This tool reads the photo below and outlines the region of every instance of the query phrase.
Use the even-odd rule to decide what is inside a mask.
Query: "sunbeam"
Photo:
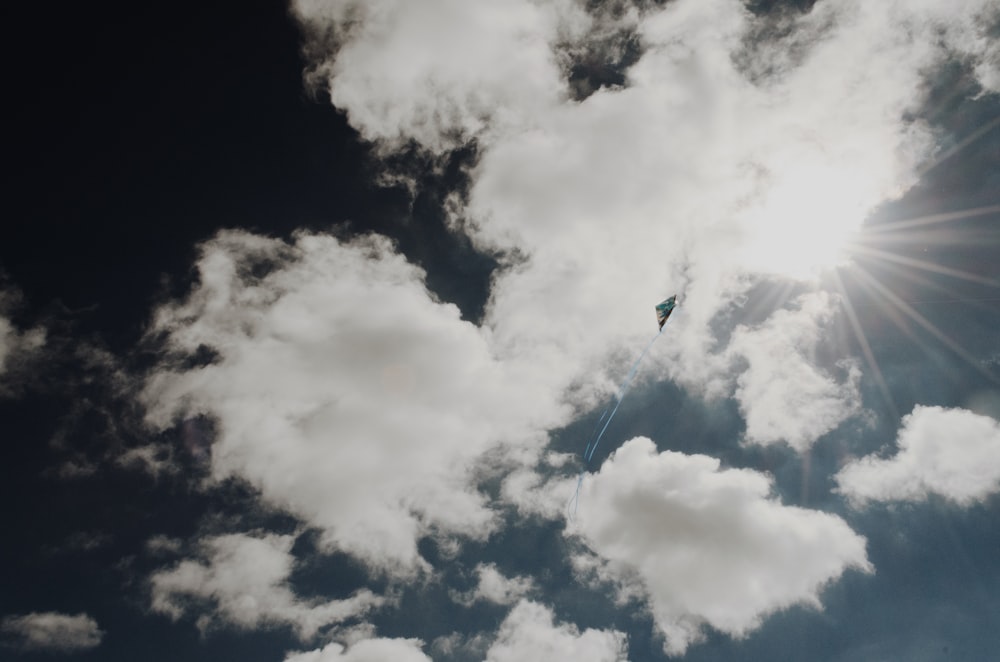
[[[875,298],[881,297],[885,303],[889,304],[893,307],[886,310],[892,320],[904,333],[916,339],[918,338],[898,314],[903,314],[943,343],[978,373],[994,383],[1000,383],[1000,379],[992,372],[983,367],[980,361],[950,338],[907,302],[901,298],[863,268],[856,264],[854,272],[867,287],[871,293],[876,294]]]
[[[985,124],[956,144],[946,150],[924,166],[920,171],[920,176],[923,176],[974,143],[987,133],[998,126],[1000,126],[1000,116]]]
[[[883,223],[865,228],[864,232],[867,236],[898,232],[904,230],[912,230],[913,228],[952,222],[989,214],[1000,213],[1000,205],[990,205],[971,209],[929,215],[915,218]]]
[[[873,374],[880,392],[894,416],[898,417],[898,408],[872,350],[870,344],[859,320],[854,306],[849,297],[847,291],[839,274],[834,271],[833,276],[835,285],[841,296],[845,311],[855,337],[859,344],[866,362]]]
[[[1000,288],[1000,281],[972,273],[909,257],[867,246],[858,245],[853,247],[854,252],[921,270],[948,276],[993,287]]]

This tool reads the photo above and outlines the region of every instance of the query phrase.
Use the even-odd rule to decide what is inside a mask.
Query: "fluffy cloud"
[[[746,438],[750,443],[767,444],[783,440],[799,451],[804,451],[820,436],[833,429],[860,408],[860,396],[856,385],[861,372],[853,365],[847,368],[847,379],[839,383],[816,366],[812,357],[820,342],[822,325],[833,316],[826,294],[817,293],[801,299],[798,311],[779,310],[757,328],[737,327],[728,348],[732,357],[746,361],[749,367],[738,376],[736,396],[747,422]]]
[[[17,616],[6,616],[0,624],[0,632],[12,640],[13,645],[24,650],[35,651],[67,653],[91,649],[96,647],[101,643],[104,633],[98,626],[96,620],[85,614],[68,615],[55,612],[43,612]]]
[[[208,609],[198,620],[199,627],[204,630],[219,622],[246,629],[279,625],[291,626],[303,640],[313,637],[322,627],[343,622],[382,604],[383,600],[365,589],[346,599],[326,602],[300,600],[289,587],[288,579],[295,563],[290,551],[295,539],[291,536],[266,535],[258,537],[241,534],[229,534],[204,539],[200,544],[203,560],[184,560],[171,568],[156,572],[150,577],[151,608],[176,620],[189,611]]]
[[[869,501],[920,501],[935,493],[962,505],[970,505],[1000,490],[1000,424],[992,418],[961,409],[918,406],[904,418],[896,442],[898,450],[894,456],[886,458],[871,455],[849,462],[835,477],[841,493],[845,494],[855,506],[860,506]]]
[[[545,441],[543,431],[566,416],[540,366],[497,362],[479,329],[461,320],[456,307],[435,302],[423,285],[421,272],[393,251],[387,240],[372,236],[344,244],[329,236],[299,235],[294,244],[229,231],[204,245],[199,263],[200,283],[184,302],[163,306],[157,313],[153,334],[163,334],[179,365],[166,361],[150,377],[142,394],[151,423],[165,428],[181,416],[208,415],[217,421],[218,435],[210,454],[214,477],[241,476],[258,487],[265,499],[294,513],[323,530],[325,541],[382,569],[406,573],[421,567],[416,541],[430,531],[483,537],[495,526],[484,497],[470,486],[474,466],[485,452],[502,444],[531,450]],[[207,348],[216,355],[213,363],[195,368],[183,361]]]
[[[653,442],[641,437],[625,443],[597,474],[584,480],[579,511],[570,528],[606,562],[605,571],[625,583],[638,582],[646,594],[656,623],[666,638],[664,646],[669,654],[679,654],[700,638],[703,624],[740,637],[757,627],[767,614],[799,603],[820,608],[819,591],[849,568],[869,571],[864,538],[854,533],[842,519],[827,513],[786,506],[770,496],[771,482],[767,476],[750,470],[721,469],[718,459],[670,452],[657,453]]]
[[[379,638],[362,640],[346,648],[338,643],[332,643],[318,650],[296,653],[286,657],[284,662],[382,662],[388,660],[403,662],[430,662],[430,658],[422,652],[422,641],[415,639],[398,639]]]
[[[466,593],[453,595],[454,599],[461,604],[470,605],[481,600],[503,605],[513,604],[530,592],[534,588],[531,578],[518,576],[511,578],[506,577],[500,573],[494,564],[480,564],[475,568],[478,579],[477,587]]]
[[[394,0],[296,0],[293,11],[322,38],[309,47],[318,58],[312,75],[325,81],[334,104],[346,110],[353,125],[368,139],[399,148],[412,139],[435,153],[454,147],[486,131],[522,125],[526,118],[565,98],[567,86],[553,44],[587,28],[590,20],[574,0],[543,2],[516,0],[499,5],[489,0],[431,0],[417,3]]]
[[[486,662],[519,662],[523,660],[550,660],[554,662],[620,662],[626,660],[627,647],[624,635],[620,632],[588,629],[581,633],[571,624],[555,625],[553,612],[543,605],[522,599],[512,610],[501,625],[496,639],[487,652]]]

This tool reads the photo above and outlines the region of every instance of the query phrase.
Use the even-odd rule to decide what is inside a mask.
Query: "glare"
[[[748,267],[755,272],[798,280],[814,280],[825,272],[847,263],[852,243],[877,198],[865,181],[862,173],[817,166],[790,167],[778,176],[769,177],[766,185],[751,205],[746,208],[744,218],[747,230],[746,258]]]

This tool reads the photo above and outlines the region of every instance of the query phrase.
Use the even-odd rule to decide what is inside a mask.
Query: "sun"
[[[824,273],[848,262],[851,245],[877,200],[862,173],[817,164],[797,166],[788,166],[778,173],[771,173],[741,217],[745,233],[744,255],[747,268],[752,272],[796,280],[814,280]]]

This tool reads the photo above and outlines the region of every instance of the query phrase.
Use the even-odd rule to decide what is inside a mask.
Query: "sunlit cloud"
[[[871,502],[900,501],[922,501],[936,494],[966,507],[1000,491],[1000,423],[992,418],[965,410],[920,406],[904,417],[896,441],[896,453],[888,457],[871,455],[851,461],[835,477],[840,490],[856,508]]]
[[[786,506],[771,496],[771,481],[766,475],[745,469],[722,469],[718,460],[706,456],[657,451],[650,439],[638,438],[625,443],[597,474],[584,481],[580,509],[570,529],[606,562],[602,575],[619,579],[630,593],[644,597],[665,640],[664,651],[676,656],[704,637],[703,625],[740,637],[757,628],[768,614],[797,604],[820,608],[819,591],[850,567],[869,573],[873,569],[866,556],[865,541],[840,518],[827,513]]]

